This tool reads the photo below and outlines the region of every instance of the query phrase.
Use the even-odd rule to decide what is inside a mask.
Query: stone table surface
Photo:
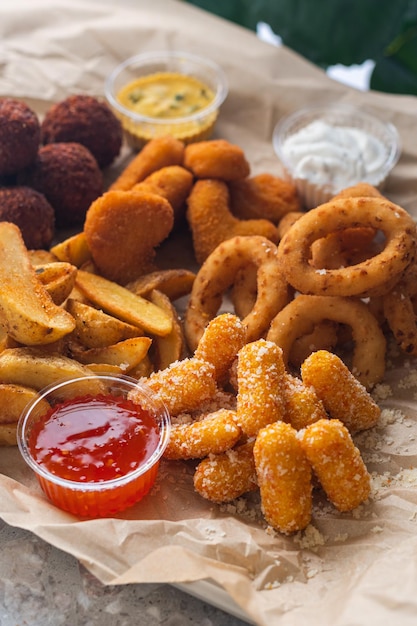
[[[195,626],[247,626],[246,622],[170,585],[164,584],[135,584],[120,586],[105,586],[72,556],[54,547],[30,532],[9,526],[0,519],[0,626]]]

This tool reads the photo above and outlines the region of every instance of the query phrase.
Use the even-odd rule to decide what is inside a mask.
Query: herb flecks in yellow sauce
[[[143,116],[164,119],[172,119],[191,115],[205,108],[214,100],[215,94],[209,87],[194,77],[182,74],[161,72],[139,78],[126,85],[118,94],[118,100],[122,105]]]

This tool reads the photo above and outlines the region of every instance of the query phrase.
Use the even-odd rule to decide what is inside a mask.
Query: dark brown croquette
[[[86,212],[90,205],[103,191],[103,175],[94,157],[86,147],[78,143],[53,143],[39,148],[34,165],[25,172],[22,182],[42,193],[54,209],[57,226],[70,226],[83,224]]]
[[[40,123],[38,118],[34,111],[26,104],[13,98],[4,97],[0,99],[0,176],[8,176],[13,175],[27,167],[35,160],[40,142]]]
[[[72,95],[51,107],[47,112],[41,126],[41,140],[43,144],[59,142],[77,142],[87,147],[96,159],[100,168],[104,168],[110,165],[119,154],[121,149],[123,135],[121,124],[106,103],[92,96],[86,95]]]
[[[16,186],[18,187],[0,188],[0,221],[12,222],[20,228],[25,244],[28,249],[40,249],[49,248],[53,240],[55,225],[54,211],[51,205],[49,204],[44,195],[31,188],[23,186]]]

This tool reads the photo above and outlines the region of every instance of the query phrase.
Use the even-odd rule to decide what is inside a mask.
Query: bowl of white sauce
[[[319,107],[300,110],[280,120],[273,131],[273,147],[287,174],[294,182],[307,209],[313,208],[329,200],[342,190],[360,183],[365,182],[381,190],[389,174],[399,159],[400,153],[400,143],[398,133],[394,125],[383,121],[374,116],[349,106],[337,105],[329,107]]]

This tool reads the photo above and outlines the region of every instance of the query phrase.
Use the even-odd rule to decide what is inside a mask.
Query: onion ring
[[[369,310],[366,304],[358,300],[334,296],[299,295],[282,309],[272,321],[267,336],[267,340],[276,342],[282,349],[284,361],[288,363],[291,348],[295,340],[299,337],[310,333],[316,324],[326,319],[332,320],[350,326],[352,330],[352,337],[355,344],[352,357],[351,371],[358,380],[368,389],[382,380],[385,372],[385,363],[386,341],[383,333],[376,319]]]
[[[246,328],[246,342],[257,340],[266,332],[272,319],[287,303],[289,299],[288,285],[283,277],[281,265],[277,257],[277,247],[266,238],[259,236],[236,236],[220,244],[207,258],[196,275],[185,315],[184,326],[186,339],[191,350],[195,350],[207,324],[215,317],[222,303],[224,293],[232,285],[239,270],[249,264],[254,264],[257,268],[257,299],[250,313],[242,320]]]
[[[416,227],[411,217],[405,210],[383,198],[369,197],[351,197],[328,202],[310,211],[297,220],[285,235],[278,246],[279,256],[282,261],[287,280],[295,289],[305,294],[336,296],[367,296],[370,291],[399,276],[413,259],[416,245]],[[373,257],[355,265],[338,269],[317,269],[310,264],[311,249],[312,243],[330,233],[360,226],[371,227],[384,233],[386,240],[384,249]]]
[[[383,309],[384,315],[393,334],[398,344],[403,351],[410,355],[417,355],[417,316],[415,306],[415,302],[417,294],[417,264],[412,264],[406,271],[403,278],[397,283],[390,293],[386,294],[383,299]]]

